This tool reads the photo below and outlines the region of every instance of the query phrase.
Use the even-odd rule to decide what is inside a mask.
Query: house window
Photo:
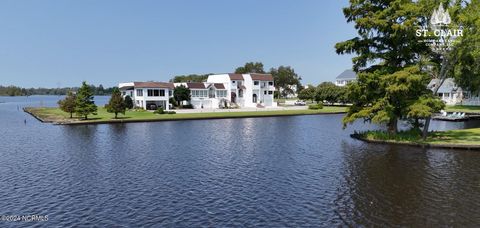
[[[122,95],[125,96],[126,94],[125,90],[124,92],[123,90]]]
[[[264,95],[267,95],[267,91],[264,91]]]
[[[268,94],[271,95],[273,94],[273,91],[268,91]]]
[[[172,90],[169,90],[169,96],[172,96]]]
[[[259,81],[254,81],[254,85],[259,85]]]
[[[147,92],[147,96],[150,97],[154,96],[154,90],[150,89],[148,89]]]
[[[166,96],[165,95],[165,90],[153,89],[148,89],[147,92],[147,96],[152,97]]]
[[[273,86],[273,81],[270,81],[268,82],[269,86]]]
[[[239,97],[243,97],[243,90],[239,90]]]
[[[450,97],[450,94],[448,93],[444,93],[445,98],[446,97]]]
[[[208,91],[206,90],[191,90],[191,96],[194,97],[208,97]]]
[[[266,83],[264,82],[263,81],[262,86],[265,87]]]
[[[225,90],[217,90],[216,93],[217,93],[217,97],[226,97],[227,95],[227,91]]]
[[[141,89],[137,89],[136,92],[136,96],[142,97],[143,95],[143,90]]]
[[[233,84],[237,83],[235,82],[237,81],[232,81]]]

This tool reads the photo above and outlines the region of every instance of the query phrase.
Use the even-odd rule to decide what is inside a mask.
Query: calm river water
[[[359,122],[343,131],[340,122],[342,115],[329,115],[189,121],[73,126],[58,126],[41,123],[20,110],[25,106],[53,106],[58,98],[53,96],[36,96],[32,97],[0,97],[0,215],[49,215],[46,222],[0,222],[0,227],[19,226],[116,226],[137,227],[141,226],[170,227],[226,226],[317,227],[345,225],[386,226],[480,226],[480,152],[432,149],[367,144],[349,138],[354,129],[374,128]],[[479,127],[479,122],[460,123],[434,122],[434,129],[447,129]],[[101,104],[108,99],[100,96],[96,101]]]

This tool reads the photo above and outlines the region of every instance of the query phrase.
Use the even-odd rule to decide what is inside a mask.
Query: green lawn
[[[343,112],[347,109],[343,107],[325,107],[319,110],[290,110],[268,111],[231,112],[196,113],[180,114],[163,114],[161,115],[146,111],[127,111],[125,115],[119,114],[118,119],[114,119],[114,114],[108,112],[103,108],[99,107],[97,115],[90,115],[88,120],[84,120],[75,117],[72,119],[69,118],[69,114],[62,111],[58,108],[26,108],[26,111],[39,118],[47,122],[62,123],[84,123],[107,122],[125,122],[163,120],[197,119],[224,118],[250,117],[273,116],[304,115],[309,115],[327,113]]]
[[[428,139],[427,142],[435,144],[450,144],[473,145],[480,145],[480,128],[474,128],[472,129],[457,130],[453,130],[442,132],[436,132],[431,135]]]
[[[464,145],[480,145],[480,128],[473,128],[475,129],[454,130],[439,132],[434,132],[429,135],[425,141],[422,140],[420,132],[411,131],[401,132],[394,136],[390,135],[383,131],[370,131],[362,133],[362,137],[367,139],[374,140],[378,140],[390,142],[420,143],[421,144],[441,144]]]
[[[480,106],[468,106],[456,105],[454,106],[447,106],[446,109],[447,112],[457,112],[474,113],[480,113]]]

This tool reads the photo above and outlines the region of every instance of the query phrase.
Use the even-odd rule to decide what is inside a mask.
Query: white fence
[[[474,106],[480,106],[480,97],[472,97],[468,99],[463,99],[463,101],[459,102],[457,102],[457,105]]]

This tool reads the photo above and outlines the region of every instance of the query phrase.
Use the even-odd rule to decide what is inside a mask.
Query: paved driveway
[[[229,109],[189,109],[173,110],[179,113],[199,113],[218,112],[241,112],[262,111],[269,111],[290,110],[303,110],[308,109],[308,106],[279,106],[279,107],[259,108],[249,108]]]

